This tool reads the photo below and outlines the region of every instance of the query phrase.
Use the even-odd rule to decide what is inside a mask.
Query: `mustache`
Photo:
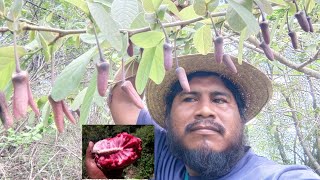
[[[219,133],[223,135],[224,135],[226,130],[225,129],[222,125],[216,122],[212,119],[198,119],[191,123],[186,126],[185,131],[186,133],[190,133],[192,131],[196,130],[199,125],[199,124],[203,124],[210,129]]]

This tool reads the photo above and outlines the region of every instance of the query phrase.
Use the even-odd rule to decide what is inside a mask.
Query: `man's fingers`
[[[91,158],[92,156],[91,152],[92,154],[93,145],[95,144],[91,141],[90,141],[86,150],[86,158],[90,158],[89,157]]]

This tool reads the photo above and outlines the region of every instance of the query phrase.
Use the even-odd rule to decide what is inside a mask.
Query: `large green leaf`
[[[307,13],[310,13],[313,9],[315,6],[315,0],[306,0],[305,3],[305,5]]]
[[[131,24],[131,28],[130,26],[131,29],[136,29],[148,26],[149,24],[145,21],[144,17],[144,13],[142,11],[141,13],[137,15]]]
[[[151,73],[152,68],[154,61],[157,65],[161,60],[163,62],[163,58],[161,59],[161,52],[164,53],[158,48],[163,48],[161,44],[157,46],[152,48],[148,48],[144,49],[140,63],[138,69],[135,81],[136,88],[138,93],[141,94],[144,90],[148,81],[149,77]],[[159,78],[160,80],[162,75],[161,72],[161,70],[160,70],[156,72],[153,72],[152,78],[158,82],[159,82]],[[157,68],[161,68],[159,67],[154,67]]]
[[[210,27],[208,25],[204,25],[198,29],[195,33],[193,39],[194,45],[198,52],[204,55],[208,54],[212,48],[212,35]]]
[[[153,5],[153,1],[151,0],[141,0],[143,5],[143,8],[145,11],[150,13],[155,12],[155,9]]]
[[[179,12],[179,11],[174,3],[170,0],[163,0],[163,4],[167,4],[168,6],[168,10],[172,12],[174,14],[178,16]]]
[[[271,13],[272,15],[273,10],[271,5],[269,1],[265,0],[255,0],[255,1],[261,9],[262,11],[270,15]]]
[[[149,76],[151,80],[153,80],[156,84],[160,84],[162,81],[165,75],[164,60],[163,47],[163,43],[160,43],[156,48],[153,58],[150,75]]]
[[[83,125],[83,124],[87,124],[87,119],[90,112],[90,108],[92,104],[93,100],[94,97],[97,92],[96,90],[97,78],[97,71],[95,71],[94,75],[93,75],[87,90],[81,106],[80,113],[81,111],[80,120],[80,124]]]
[[[13,46],[8,46],[4,47],[1,47],[0,50],[0,70],[6,66],[6,64],[8,64],[14,62],[14,50]],[[22,56],[26,55],[27,52],[24,47],[21,46],[17,46],[17,52],[19,57],[23,57]]]
[[[231,10],[229,7],[227,14],[227,20],[231,28],[236,31],[239,32],[243,30],[243,28],[248,27],[248,30],[249,34],[256,34],[258,33],[260,29],[257,20],[250,11],[251,11],[252,4],[252,0],[242,1],[245,4],[240,4],[232,0],[227,0],[231,8]]]
[[[98,47],[93,47],[88,51],[80,56],[74,60],[66,67],[65,68],[57,78],[53,86],[51,94],[52,98],[56,101],[59,101],[65,99],[72,91],[78,87],[83,76],[85,72],[87,64],[89,63],[95,52],[97,48]]]
[[[71,4],[72,4],[80,9],[87,15],[89,15],[89,10],[87,5],[85,1],[83,0],[63,0],[65,1]]]
[[[119,23],[121,28],[129,28],[131,24],[139,12],[138,8],[138,4],[137,0],[114,0],[111,7],[111,15],[113,19]]]
[[[6,86],[11,79],[13,72],[15,68],[15,64],[14,61],[11,61],[11,63],[9,63],[4,67],[0,69],[0,90],[4,90],[6,87]]]
[[[19,16],[20,16],[23,4],[23,1],[21,0],[14,0],[14,1],[10,8],[9,14],[9,18],[13,18],[11,19],[15,21]]]
[[[0,50],[0,90],[4,90],[4,89],[9,81],[11,80],[12,74],[15,68],[14,51],[14,50],[13,46],[8,46],[6,47],[1,47]],[[24,47],[20,46],[17,46],[17,52],[19,57],[21,57],[25,55],[27,53]]]
[[[202,16],[206,15],[207,11],[206,4],[205,0],[194,0],[194,2],[193,7],[196,14]]]
[[[160,6],[163,0],[151,0],[153,4],[154,9],[157,10],[158,10],[158,9]]]
[[[93,3],[87,2],[91,14],[96,23],[100,29],[103,35],[105,35],[108,41],[116,50],[120,51],[122,47],[121,35],[119,29],[119,25],[104,8],[103,5],[102,5],[98,3]]]
[[[147,32],[139,33],[134,35],[130,38],[133,43],[138,46],[142,48],[151,48],[157,46],[164,38],[164,34],[162,32],[154,31],[149,31]]]
[[[78,94],[74,99],[74,100],[71,105],[70,107],[72,111],[75,111],[80,108],[81,104],[82,104],[88,88],[87,87],[85,88],[80,92]]]
[[[192,19],[200,16],[196,14],[194,8],[191,6],[189,6],[185,8],[180,11],[178,17],[182,20],[187,20]]]

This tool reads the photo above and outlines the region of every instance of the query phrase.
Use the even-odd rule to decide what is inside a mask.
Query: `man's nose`
[[[199,104],[198,105],[196,112],[196,117],[202,118],[203,117],[207,117],[205,118],[209,117],[214,118],[216,117],[216,112],[214,108],[214,104],[212,103],[210,99],[205,99],[207,100],[201,100]]]

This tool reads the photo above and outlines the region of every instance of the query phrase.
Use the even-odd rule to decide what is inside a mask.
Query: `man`
[[[245,143],[243,132],[245,123],[256,116],[270,99],[272,95],[271,81],[259,70],[244,62],[240,65],[233,59],[238,70],[238,74],[234,74],[222,64],[215,64],[212,54],[205,55],[190,55],[179,58],[179,65],[187,71],[191,92],[183,92],[173,69],[167,73],[163,81],[160,85],[150,82],[146,89],[146,100],[148,109],[139,110],[130,100],[117,84],[113,89],[110,107],[115,124],[155,124],[155,179],[173,180],[184,179],[194,180],[199,179],[297,179],[320,179],[311,169],[305,166],[295,165],[288,166],[284,165],[279,165],[255,154]],[[94,165],[90,156],[91,143],[87,150],[87,160],[93,163],[87,163],[88,173],[90,170],[89,165]]]

